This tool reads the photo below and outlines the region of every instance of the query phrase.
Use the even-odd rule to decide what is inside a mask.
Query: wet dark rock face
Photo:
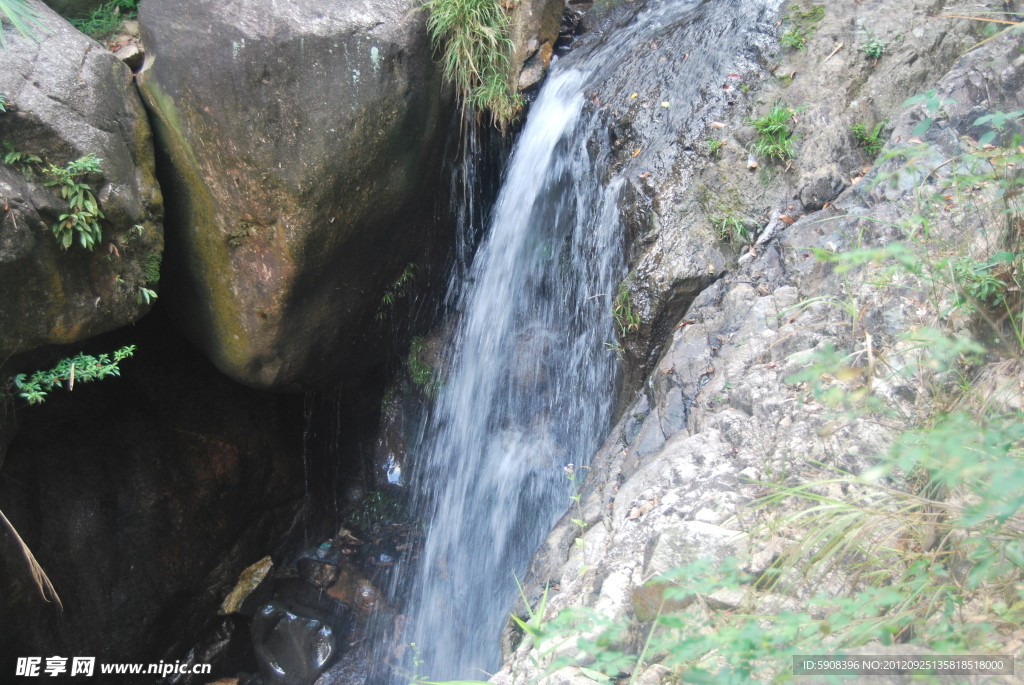
[[[223,377],[162,320],[150,318],[136,327],[96,339],[88,351],[104,351],[129,341],[140,346],[135,357],[122,363],[122,377],[53,393],[45,404],[19,410],[20,432],[10,447],[0,478],[0,505],[48,573],[65,604],[63,614],[41,600],[9,535],[0,535],[0,672],[12,674],[16,655],[93,655],[104,661],[157,661],[177,648],[180,653],[217,620],[216,609],[242,569],[275,549],[295,522],[305,494],[301,448],[302,398],[254,392]]]

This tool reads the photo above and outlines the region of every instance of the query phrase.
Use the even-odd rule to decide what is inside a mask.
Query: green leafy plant
[[[769,112],[760,117],[748,120],[758,133],[757,138],[751,143],[750,148],[755,155],[770,160],[784,161],[796,156],[793,134],[789,125],[791,118],[796,114],[796,110],[776,103]]]
[[[137,300],[138,304],[143,304],[150,305],[152,301],[158,297],[157,293],[151,289],[145,287],[141,287],[137,295]]]
[[[80,19],[72,19],[71,22],[78,30],[96,40],[100,41],[118,32],[124,20],[132,19],[137,16],[139,0],[112,0],[93,10],[88,18]]]
[[[47,371],[37,371],[30,376],[19,374],[14,377],[13,382],[21,397],[31,404],[38,404],[44,401],[48,393],[58,386],[66,384],[69,391],[73,389],[75,383],[85,383],[106,378],[110,376],[120,376],[119,363],[134,354],[137,346],[129,345],[116,350],[112,356],[106,353],[96,356],[80,353],[74,357],[62,359],[57,365]]]
[[[102,160],[97,158],[92,153],[68,163],[65,167],[58,167],[51,163],[42,171],[45,178],[44,185],[58,188],[62,198],[68,201],[69,212],[61,215],[58,222],[53,225],[52,229],[60,244],[66,249],[72,244],[76,232],[81,246],[92,251],[103,236],[98,221],[105,217],[89,185],[80,180],[82,176],[91,173],[99,173]]]
[[[869,59],[876,61],[882,57],[885,53],[887,48],[888,42],[880,40],[869,28],[866,32],[865,40],[860,44],[860,50],[865,53]]]
[[[504,129],[515,119],[522,106],[522,97],[512,88],[510,71],[512,43],[509,38],[509,18],[499,0],[428,0],[422,5],[430,12],[428,27],[435,46],[442,51],[442,61],[445,78],[453,83],[464,105],[478,112],[489,111],[497,125]]]
[[[642,320],[638,312],[634,309],[630,290],[627,283],[624,280],[620,285],[619,291],[613,303],[612,310],[613,319],[621,334],[625,338],[631,334],[639,331]]]
[[[35,155],[18,151],[14,147],[10,142],[4,140],[3,144],[7,151],[4,155],[3,159],[4,163],[17,169],[22,175],[28,179],[32,179],[35,175],[36,169],[43,161]]]
[[[0,19],[6,19],[24,38],[38,42],[39,40],[32,26],[45,30],[45,26],[40,22],[37,12],[24,0],[0,0]],[[6,52],[7,46],[2,24],[0,24],[0,47]]]
[[[782,35],[779,42],[785,47],[797,50],[805,49],[808,38],[806,31],[793,28],[786,30]]]
[[[868,155],[873,156],[878,154],[885,145],[885,141],[881,136],[886,120],[878,123],[872,128],[862,122],[855,124],[851,127],[851,131],[857,143]]]
[[[0,93],[0,113],[7,113],[7,107],[9,106],[9,102],[7,101],[6,96],[2,93]]]

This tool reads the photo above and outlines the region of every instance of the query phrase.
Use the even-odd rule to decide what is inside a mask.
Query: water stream
[[[765,2],[678,0],[652,3],[627,25],[616,28],[555,64],[535,103],[510,160],[488,232],[465,276],[452,292],[458,324],[444,364],[444,382],[413,459],[416,466],[414,505],[430,526],[420,558],[401,560],[397,574],[414,574],[404,642],[415,643],[423,663],[417,671],[433,679],[483,679],[500,664],[498,637],[517,595],[516,582],[540,542],[569,504],[570,487],[563,467],[587,462],[610,427],[616,384],[616,356],[605,344],[615,342],[611,303],[625,274],[625,238],[617,207],[625,180],[608,172],[612,160],[605,119],[591,92],[618,67],[616,59],[652,36],[689,31],[708,50],[687,63],[696,80],[724,77],[724,62],[735,41],[713,34],[694,17],[715,14],[723,22],[717,30],[743,33],[742,21],[758,21],[761,10],[749,14],[744,7]],[[679,74],[680,89],[696,108],[701,83],[686,84],[686,74]],[[682,105],[672,118],[687,116]]]

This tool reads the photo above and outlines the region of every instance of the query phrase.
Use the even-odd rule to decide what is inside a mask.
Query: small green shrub
[[[883,41],[874,35],[873,31],[867,30],[865,39],[860,46],[861,51],[863,51],[870,60],[878,60],[885,54],[888,42]]]
[[[139,0],[111,0],[93,11],[87,19],[72,19],[71,22],[78,30],[96,40],[100,41],[118,32],[123,21],[137,17]]]
[[[427,0],[423,5],[430,13],[428,25],[435,46],[443,51],[442,60],[445,77],[454,84],[463,104],[478,112],[489,111],[498,126],[504,129],[514,120],[522,106],[522,97],[512,89],[510,72],[512,43],[509,37],[509,18],[499,0]]]
[[[634,310],[630,289],[624,280],[620,285],[619,291],[613,303],[612,310],[613,319],[620,332],[622,337],[626,337],[632,333],[638,332],[642,321],[640,315]]]
[[[95,357],[81,353],[71,358],[62,359],[55,367],[46,371],[36,371],[30,378],[25,374],[19,374],[13,378],[15,387],[19,390],[19,395],[30,404],[38,404],[43,402],[48,394],[56,387],[67,383],[69,390],[73,389],[75,382],[84,383],[103,379],[110,376],[119,376],[119,362],[133,355],[136,349],[136,345],[129,345],[115,351],[112,360],[110,355],[105,353]]]
[[[54,234],[62,246],[66,249],[71,245],[77,232],[80,245],[92,251],[102,238],[101,230],[98,221],[105,216],[98,206],[95,196],[87,183],[80,182],[80,178],[89,173],[97,173],[101,171],[100,165],[102,160],[90,154],[68,163],[65,167],[58,167],[52,163],[43,169],[44,186],[58,187],[61,197],[68,202],[69,212],[60,216],[59,220],[52,228]]]
[[[854,125],[850,128],[857,143],[868,155],[873,157],[878,154],[885,145],[885,141],[881,136],[882,130],[886,122],[882,121],[877,124],[874,128],[870,128],[865,124],[861,122]]]
[[[6,19],[24,38],[38,42],[39,40],[33,29],[33,25],[45,31],[45,28],[38,18],[38,14],[28,4],[25,0],[0,0],[0,19]],[[0,22],[0,46],[5,52],[7,48],[5,34]]]
[[[36,175],[36,169],[43,161],[35,155],[18,151],[14,147],[10,142],[4,140],[3,145],[7,150],[3,159],[4,163],[15,168],[27,179],[31,180]]]
[[[705,140],[704,147],[708,155],[716,158],[720,155],[721,151],[724,147],[725,143],[723,140],[714,138],[709,138]]]
[[[0,113],[6,113],[9,105],[5,95],[2,93],[0,93]]]
[[[755,155],[770,160],[785,161],[796,156],[793,134],[789,126],[790,119],[796,114],[796,110],[781,105],[777,102],[768,113],[760,117],[748,121],[758,132],[758,136],[751,144],[750,149]]]

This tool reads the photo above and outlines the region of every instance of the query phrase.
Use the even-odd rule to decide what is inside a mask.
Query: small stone
[[[339,573],[338,567],[331,564],[308,558],[303,558],[298,560],[296,565],[299,572],[299,577],[309,584],[320,589],[326,589],[330,587],[338,577]]]
[[[250,566],[243,570],[236,585],[224,600],[218,613],[225,615],[238,612],[247,596],[260,585],[273,566],[273,561],[270,556],[266,556]]]

